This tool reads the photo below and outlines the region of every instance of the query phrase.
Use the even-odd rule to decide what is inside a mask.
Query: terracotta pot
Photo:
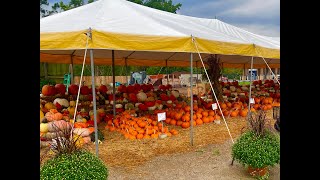
[[[265,173],[266,175],[268,171],[268,167],[267,166],[263,168],[254,168],[250,166],[248,166],[248,171],[250,175],[255,176],[260,176],[260,177],[265,175]]]

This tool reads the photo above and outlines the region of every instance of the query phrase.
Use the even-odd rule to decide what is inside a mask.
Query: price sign
[[[166,119],[166,112],[162,112],[164,113],[159,113],[157,114],[158,120],[159,121],[167,120]]]
[[[213,103],[212,106],[213,111],[214,110],[218,109],[217,104],[218,103]]]
[[[254,98],[250,98],[250,104],[254,104],[255,103]]]

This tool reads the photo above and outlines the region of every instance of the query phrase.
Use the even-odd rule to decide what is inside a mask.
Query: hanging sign
[[[218,109],[217,104],[218,103],[213,103],[212,106],[213,111],[214,110]]]
[[[250,98],[250,104],[254,104],[255,103],[254,98]]]
[[[166,112],[162,112],[164,113],[157,113],[158,121],[161,121],[166,120]]]

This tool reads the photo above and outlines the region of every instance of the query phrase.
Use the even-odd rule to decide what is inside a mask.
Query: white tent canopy
[[[204,60],[209,54],[218,54],[224,64],[224,67],[241,67],[250,66],[251,56],[255,56],[254,67],[265,67],[265,62],[258,56],[263,56],[271,67],[279,67],[280,59],[280,39],[258,35],[228,24],[216,19],[211,19],[199,18],[175,14],[158,10],[133,3],[123,0],[101,0],[70,10],[40,19],[40,62],[65,63],[71,63],[71,56],[74,64],[81,64],[86,46],[86,33],[90,27],[92,30],[92,38],[89,42],[88,49],[94,49],[95,64],[111,64],[111,50],[115,50],[115,61],[116,65],[124,65],[127,58],[127,65],[170,66],[189,66],[189,52],[197,52],[191,36],[193,36],[201,54]],[[196,55],[193,60],[195,66],[201,66],[201,63],[195,63],[200,60]]]

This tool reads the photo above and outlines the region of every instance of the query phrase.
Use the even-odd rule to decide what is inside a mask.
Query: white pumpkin
[[[171,94],[175,97],[177,97],[175,98],[179,97],[180,93],[176,90],[173,90],[172,92],[171,90]]]
[[[85,136],[89,136],[90,134],[90,132],[88,128],[74,128],[73,130],[73,134],[74,133],[83,137]]]
[[[135,103],[135,107],[137,107],[137,109],[139,105],[143,103]]]
[[[40,132],[45,133],[49,132],[48,131],[48,123],[40,123]]]
[[[56,98],[53,102],[53,104],[59,103],[61,106],[65,107],[69,107],[69,103],[67,99],[60,98]]]
[[[237,91],[236,90],[236,87],[234,86],[230,86],[230,90],[233,92]]]
[[[105,100],[105,103],[106,105],[110,103],[109,100]]]
[[[124,106],[121,104],[116,104],[115,107],[118,108],[122,108]]]
[[[150,111],[154,111],[156,108],[156,106],[151,106],[153,107],[148,107],[149,112]]]
[[[131,103],[127,103],[129,104],[125,104],[125,108],[126,110],[130,109],[134,109],[134,105]]]
[[[138,101],[144,102],[147,98],[147,95],[143,92],[142,91],[138,93],[137,96]]]

